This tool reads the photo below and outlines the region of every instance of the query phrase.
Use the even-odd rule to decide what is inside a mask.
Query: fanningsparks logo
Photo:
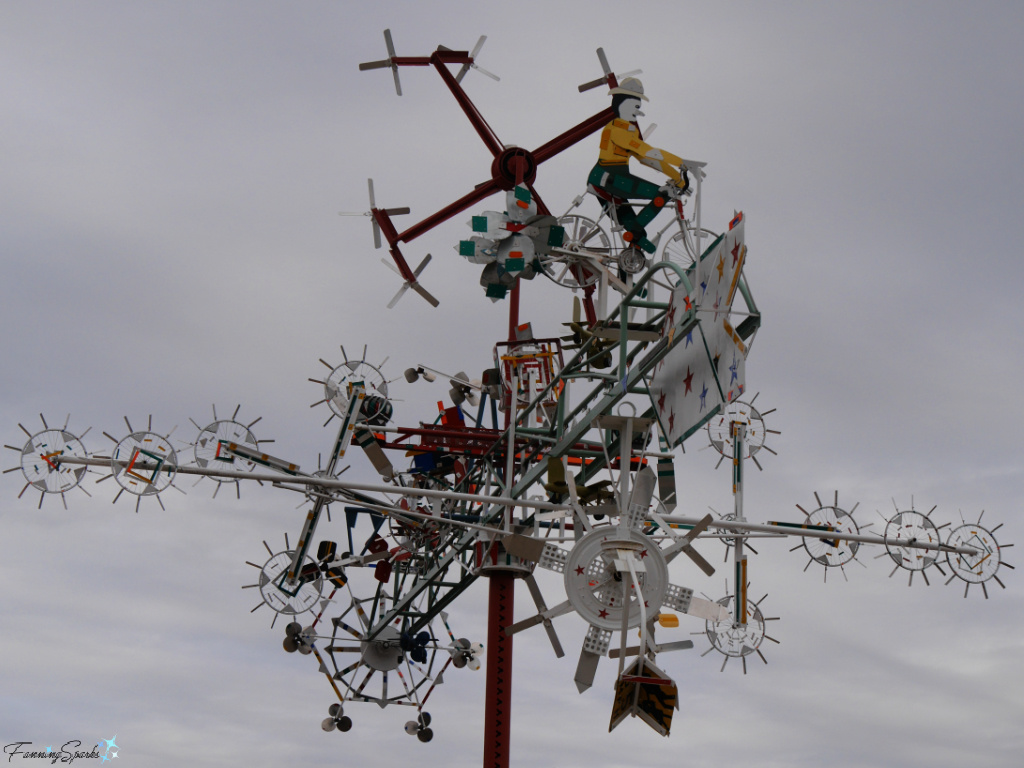
[[[105,763],[118,757],[120,746],[116,744],[116,733],[113,738],[98,740],[91,750],[83,750],[81,740],[69,740],[56,749],[51,745],[44,750],[38,750],[32,749],[32,742],[14,742],[6,745],[3,750],[8,756],[8,762],[12,761],[16,756],[22,759],[43,759],[55,764],[59,762],[69,764],[78,759],[98,759]]]

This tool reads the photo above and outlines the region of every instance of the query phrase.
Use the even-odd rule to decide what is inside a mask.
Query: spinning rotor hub
[[[518,147],[508,147],[495,157],[491,167],[492,177],[500,189],[507,191],[513,189],[521,182],[531,186],[537,177],[537,163],[532,153],[525,149]]]

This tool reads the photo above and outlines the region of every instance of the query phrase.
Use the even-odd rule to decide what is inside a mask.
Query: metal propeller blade
[[[542,621],[557,658],[564,657],[564,652],[558,638],[550,618],[544,617],[544,615],[548,610],[535,578],[532,574],[527,574],[525,580],[539,613],[542,617]]]
[[[657,482],[657,477],[650,467],[646,466],[638,472],[625,513],[621,515],[619,527],[619,537],[628,537],[629,531],[638,529],[646,518]]]
[[[375,249],[380,249],[382,245],[381,238],[381,231],[376,219],[371,219],[373,230],[374,245]],[[372,178],[368,178],[368,185],[369,199],[371,211],[376,209],[374,189]]]
[[[511,636],[524,630],[545,622],[545,620],[549,620],[573,611],[574,609],[570,602],[567,600],[560,604],[528,618],[515,623],[505,628],[506,635]]]
[[[395,86],[397,95],[401,96],[402,94],[397,64],[396,66],[393,61],[396,56],[396,54],[391,35],[390,29],[385,29],[384,32],[385,41],[388,52],[394,79]]]
[[[432,258],[432,254],[427,254],[425,258],[413,272],[414,279],[410,281],[406,281],[386,307],[393,308],[408,289],[411,288],[425,299],[433,306],[438,306],[440,302],[418,283],[417,279],[423,271]],[[384,263],[395,271],[398,269],[382,258],[383,263]]]
[[[608,84],[609,77],[615,78],[616,82],[627,77],[641,74],[642,70],[639,69],[615,75],[612,71],[602,47],[596,50],[604,75],[602,77],[578,86],[578,92],[582,92]]]
[[[661,644],[648,644],[648,648],[657,653],[679,650],[692,649],[694,645],[693,641],[689,640],[682,640]],[[635,655],[639,655],[640,650],[640,646],[630,646],[625,649],[625,656]],[[609,648],[609,658],[619,658],[622,653],[622,649],[618,648]]]
[[[579,693],[583,693],[592,686],[599,661],[607,651],[611,635],[610,631],[600,629],[591,625],[588,630],[587,635],[582,646],[579,660],[574,678]]]
[[[384,30],[384,36],[389,58],[384,60],[380,60],[362,63],[359,64],[359,70],[364,71],[383,68],[392,68],[397,95],[402,96],[399,78],[398,67],[393,60],[396,56],[395,50],[391,36],[390,29]]]
[[[478,54],[487,38],[486,36],[481,36],[472,50],[469,55],[471,61],[463,65],[455,78],[457,82],[461,83],[462,79],[471,68],[476,70],[496,81],[500,81],[499,77],[476,64],[475,60]]]
[[[683,552],[707,575],[713,575],[715,571],[714,567],[693,548],[691,543],[701,533],[707,529],[714,519],[712,515],[708,514],[703,518],[684,536],[680,536],[658,515],[652,512],[651,516],[661,527],[672,535],[675,541],[672,545],[665,550],[666,560],[670,562],[678,552]]]

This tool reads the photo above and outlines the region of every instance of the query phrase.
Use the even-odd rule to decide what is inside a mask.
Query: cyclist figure
[[[641,82],[635,78],[625,78],[618,86],[609,91],[616,118],[606,125],[601,134],[599,159],[588,177],[588,182],[601,201],[602,206],[609,215],[613,209],[618,221],[625,231],[623,238],[631,246],[653,254],[657,246],[647,239],[645,226],[653,220],[669,200],[689,192],[689,179],[685,171],[681,172],[682,158],[668,152],[651,146],[644,142],[635,119],[641,115],[641,100],[647,101]],[[634,157],[644,164],[668,176],[669,182],[660,187],[646,180],[629,173],[629,157]],[[638,213],[628,202],[629,199],[650,200]]]

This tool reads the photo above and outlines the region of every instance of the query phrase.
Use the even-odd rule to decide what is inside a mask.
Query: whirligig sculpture
[[[438,722],[425,707],[450,670],[486,668],[485,766],[509,765],[513,636],[542,626],[557,657],[566,654],[554,620],[573,611],[586,623],[573,679],[581,694],[592,686],[602,657],[618,664],[609,730],[631,715],[668,736],[679,696],[666,653],[694,647],[669,632],[686,622],[699,628],[726,663],[762,655],[768,618],[750,594],[752,539],[797,537],[812,564],[839,571],[872,545],[912,578],[932,570],[986,590],[1006,563],[993,529],[965,521],[945,535],[928,513],[897,507],[881,534],[868,534],[835,494],[795,521],[750,521],[744,507],[744,474],[774,433],[748,393],[745,364],[762,318],[744,274],[748,253],[744,215],[738,212],[720,233],[702,227],[700,208],[705,165],[648,145],[635,121],[646,95],[636,75],[615,75],[599,48],[602,76],[578,89],[607,88],[613,104],[531,151],[502,143],[460,84],[477,65],[484,38],[469,52],[439,47],[427,57],[398,56],[386,30],[387,58],[359,69],[389,68],[400,96],[400,68],[429,66],[437,72],[493,157],[488,176],[462,197],[400,232],[391,219],[410,209],[377,207],[372,180],[369,186],[374,242],[387,247],[402,284],[392,306],[410,289],[436,307],[440,302],[419,282],[432,256],[411,269],[401,247],[498,193],[506,208],[472,215],[469,235],[454,245],[460,257],[480,267],[485,297],[508,310],[508,334],[479,365],[480,375],[448,374],[411,360],[405,382],[448,380],[451,405],[413,427],[397,424],[391,381],[367,353],[332,364],[317,383],[337,429],[326,465],[313,473],[265,451],[250,422],[216,415],[185,445],[154,429],[132,427],[106,451],[90,452],[68,423],[31,432],[16,450],[27,489],[63,499],[95,469],[142,505],[188,474],[212,479],[215,496],[224,486],[264,480],[308,498],[296,531],[253,566],[260,602],[283,620],[283,650],[311,658],[328,686],[323,730],[350,731],[355,703],[408,706],[415,712],[405,731],[428,743]],[[685,514],[675,484],[676,450],[702,433],[730,468],[734,510],[723,516]],[[553,214],[535,187],[544,161],[599,132],[599,162],[579,175],[583,191],[561,216]],[[541,275],[573,293],[572,334],[539,336],[519,315],[519,291]],[[717,570],[705,556],[715,541],[724,544],[733,582],[727,594],[707,599],[696,585],[675,583],[671,565],[681,554],[709,576]],[[485,644],[458,635],[458,597],[479,578],[489,579],[488,633]],[[361,454],[381,477],[375,484],[340,477],[353,454]],[[517,579],[526,582],[537,612],[515,621],[511,602]],[[534,575],[537,568],[561,574],[565,595],[545,597]],[[660,171],[668,179],[660,186],[630,173],[630,159]],[[413,454],[408,468],[391,463],[396,450]]]

